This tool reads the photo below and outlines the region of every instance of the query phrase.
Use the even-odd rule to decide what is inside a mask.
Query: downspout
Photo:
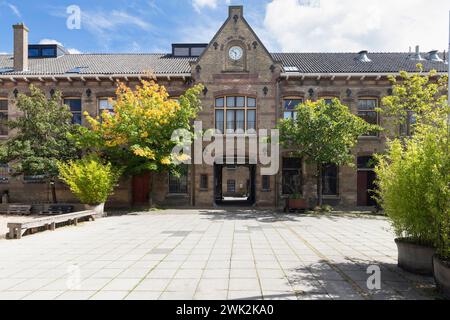
[[[277,124],[279,119],[279,115],[280,99],[281,99],[280,94],[280,85],[281,79],[279,76],[276,80],[276,96],[275,117],[275,124]],[[278,209],[279,203],[279,167],[277,173],[275,176],[275,187],[274,185],[275,193],[275,208]],[[280,155],[277,156],[280,157]]]
[[[192,207],[195,207],[196,203],[195,198],[195,166],[194,162],[191,166],[191,203]]]

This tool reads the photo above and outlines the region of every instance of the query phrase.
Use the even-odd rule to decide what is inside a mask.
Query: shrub
[[[59,178],[67,184],[70,189],[81,202],[90,205],[97,205],[106,202],[107,198],[113,194],[113,190],[117,183],[122,173],[122,170],[118,170],[109,163],[103,164],[99,158],[92,155],[90,155],[80,160],[64,162],[58,162],[59,173],[60,171]]]
[[[390,142],[387,154],[378,156],[378,163],[376,167],[378,189],[376,192],[378,201],[391,221],[397,236],[408,238],[415,243],[432,245],[438,248],[442,255],[448,255],[449,248],[448,233],[449,229],[450,169],[450,155],[448,151],[448,138],[446,130],[430,127],[419,130],[411,139],[403,141],[397,140]]]

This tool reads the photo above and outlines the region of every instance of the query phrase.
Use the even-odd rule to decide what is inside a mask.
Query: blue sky
[[[0,53],[12,52],[12,24],[23,21],[30,29],[30,43],[49,42],[59,42],[74,52],[168,52],[172,42],[208,42],[226,18],[228,4],[243,4],[245,8],[245,16],[268,48],[272,51],[357,51],[365,49],[372,51],[407,51],[410,46],[421,45],[424,51],[435,49],[443,50],[447,48],[448,12],[450,8],[450,0],[382,0],[372,1],[350,0],[131,0],[38,0],[0,0]],[[82,11],[81,30],[70,30],[66,27],[67,9],[71,5],[78,5]]]

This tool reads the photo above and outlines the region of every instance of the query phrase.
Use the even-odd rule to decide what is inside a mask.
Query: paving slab
[[[51,300],[55,299],[78,300],[96,299],[107,300],[205,299],[210,300],[234,299],[303,300],[338,299],[373,299],[387,300],[440,299],[432,278],[413,275],[399,269],[396,264],[397,250],[394,241],[395,236],[388,221],[384,217],[358,216],[348,214],[315,216],[288,214],[276,214],[270,211],[247,210],[243,213],[237,209],[216,210],[166,210],[162,212],[142,213],[108,217],[74,227],[60,228],[53,232],[44,232],[24,237],[20,240],[0,240],[0,300],[12,299]],[[379,266],[381,271],[381,288],[377,290],[367,288],[368,268],[373,265]]]

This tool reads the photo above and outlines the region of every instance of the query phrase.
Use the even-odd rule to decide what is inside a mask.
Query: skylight
[[[288,67],[284,67],[284,70],[287,72],[299,72],[299,71],[298,67],[294,66],[286,66]]]
[[[78,74],[81,73],[82,69],[86,69],[88,67],[75,67],[66,72],[67,73],[74,73]]]

